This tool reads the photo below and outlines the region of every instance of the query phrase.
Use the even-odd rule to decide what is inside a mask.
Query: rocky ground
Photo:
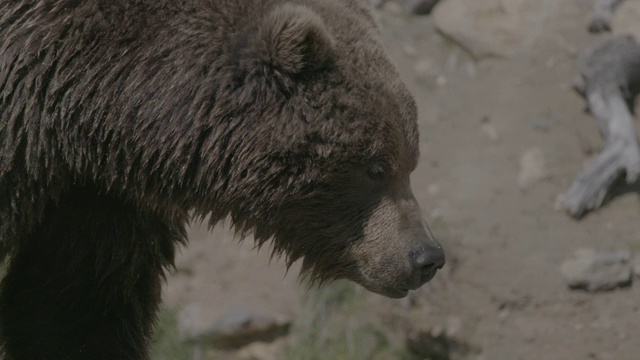
[[[448,255],[448,264],[432,283],[403,300],[384,299],[345,282],[307,291],[297,283],[297,266],[286,272],[281,261],[269,261],[269,249],[253,250],[250,239],[239,245],[221,225],[210,232],[196,224],[190,232],[191,246],[182,252],[176,272],[169,277],[164,296],[166,309],[154,359],[179,359],[325,359],[637,359],[640,352],[640,285],[633,284],[633,266],[640,251],[640,205],[636,186],[618,186],[602,208],[577,221],[561,210],[559,196],[570,186],[578,172],[603,146],[595,122],[585,110],[585,102],[571,90],[571,81],[578,72],[576,58],[582,50],[613,35],[592,35],[586,30],[592,3],[584,0],[442,0],[430,15],[410,15],[400,2],[386,1],[377,11],[383,38],[419,106],[423,158],[412,179],[414,192]],[[612,27],[617,34],[637,20],[638,2],[629,0],[623,11],[618,11]],[[172,355],[174,339],[190,338],[189,355]],[[252,342],[233,350],[212,349]],[[268,340],[286,334],[272,342],[251,340]]]

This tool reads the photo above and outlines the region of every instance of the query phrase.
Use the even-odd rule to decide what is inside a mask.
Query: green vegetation
[[[304,292],[300,312],[291,330],[292,344],[286,349],[284,358],[290,360],[347,360],[400,359],[404,358],[398,353],[393,355],[393,350],[386,336],[370,321],[371,317],[365,313],[366,309],[361,305],[365,300],[365,289],[347,281],[338,281],[313,291]]]
[[[176,314],[174,311],[167,309],[162,309],[159,314],[158,323],[155,330],[154,341],[152,349],[151,358],[154,360],[188,360],[192,359],[192,347],[180,340],[178,333]]]
[[[366,290],[348,281],[339,281],[318,288],[308,290],[301,286],[301,303],[300,310],[291,328],[289,337],[285,342],[281,359],[286,360],[416,360],[410,354],[392,342],[380,326],[373,321],[374,317],[369,313],[370,309],[365,305],[367,298]],[[194,360],[194,347],[181,341],[178,335],[176,315],[174,311],[165,309],[160,312],[152,354],[152,360]],[[201,359],[233,359],[234,353],[219,354],[202,349],[208,355]]]

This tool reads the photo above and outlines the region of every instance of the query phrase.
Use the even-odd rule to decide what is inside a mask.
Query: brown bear
[[[212,224],[229,215],[240,235],[252,233],[259,245],[271,240],[276,255],[284,255],[289,263],[303,258],[303,274],[318,282],[346,277],[383,296],[402,297],[431,279],[444,262],[444,253],[427,229],[410,186],[410,175],[419,161],[416,105],[380,43],[368,0],[18,0],[0,2],[0,244],[4,254],[10,254],[7,272],[0,289],[0,337],[5,359],[147,359],[164,269],[172,264],[176,246],[185,242],[185,223],[192,217],[210,216]]]

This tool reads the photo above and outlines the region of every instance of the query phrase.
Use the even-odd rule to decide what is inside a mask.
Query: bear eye
[[[374,180],[379,181],[383,180],[385,176],[385,171],[382,166],[378,165],[372,165],[374,166],[370,166],[367,170],[367,174],[370,178]]]

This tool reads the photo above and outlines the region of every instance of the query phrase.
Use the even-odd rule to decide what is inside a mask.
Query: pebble
[[[447,85],[448,83],[447,77],[443,75],[440,75],[436,77],[436,83],[437,85],[442,87]]]
[[[548,119],[538,117],[533,119],[530,122],[531,126],[536,130],[543,132],[547,132],[548,131],[550,127]]]
[[[500,138],[499,134],[496,128],[492,124],[488,123],[484,123],[480,126],[482,131],[492,142],[497,142],[501,139]]]
[[[526,44],[530,44],[541,30],[544,25],[544,19],[548,11],[546,1],[518,0],[445,0],[434,8],[432,15],[436,26],[440,32],[466,50],[476,59],[491,57],[509,58],[517,54]]]
[[[424,82],[430,82],[437,75],[434,75],[434,71],[429,61],[425,59],[420,59],[415,63],[414,67],[414,71],[418,79]]]
[[[529,187],[534,183],[547,178],[549,174],[547,173],[546,163],[542,149],[538,147],[533,147],[526,150],[522,155],[520,161],[520,172],[518,176],[518,186],[522,189]]]
[[[408,43],[403,46],[403,51],[407,56],[411,56],[412,57],[416,56],[418,51],[414,45]]]
[[[506,321],[510,315],[511,313],[512,312],[508,309],[503,309],[498,312],[498,321],[502,323]]]
[[[631,285],[633,271],[630,262],[630,255],[628,251],[619,251],[611,252],[601,251],[599,252],[593,249],[583,248],[575,251],[574,256],[566,260],[561,266],[561,273],[568,287],[572,289],[583,289],[591,292],[604,291],[609,291],[617,288]]]

